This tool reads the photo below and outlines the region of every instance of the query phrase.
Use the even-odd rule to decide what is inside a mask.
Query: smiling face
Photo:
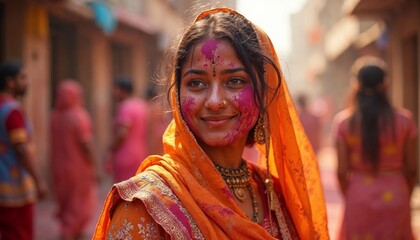
[[[254,92],[251,80],[245,68],[237,56],[233,47],[228,41],[224,40],[208,39],[193,48],[181,70],[180,93],[180,105],[183,118],[190,129],[201,144],[205,144],[209,146],[216,147],[228,146],[233,143],[238,143],[245,144],[249,132],[255,124],[258,118],[259,112],[254,100]]]

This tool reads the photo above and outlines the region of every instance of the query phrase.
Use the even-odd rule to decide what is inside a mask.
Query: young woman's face
[[[254,99],[254,92],[252,82],[245,68],[237,56],[233,47],[228,41],[224,40],[208,39],[193,48],[181,70],[180,93],[180,105],[183,118],[190,129],[200,142],[213,147],[227,146],[233,143],[238,142],[245,144],[247,136],[249,132],[255,124],[259,115],[259,110],[256,105]]]

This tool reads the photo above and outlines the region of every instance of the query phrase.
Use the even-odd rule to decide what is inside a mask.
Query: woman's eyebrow
[[[184,77],[189,74],[193,74],[204,75],[208,73],[204,70],[198,69],[190,69],[188,70],[181,76]]]
[[[228,74],[238,72],[242,72],[240,71],[246,72],[246,69],[243,67],[239,67],[235,68],[231,68],[225,69],[220,72],[223,74]]]
[[[206,75],[207,73],[207,71],[199,69],[189,69],[181,76],[184,77],[189,74]],[[237,72],[242,72],[240,71],[246,72],[246,69],[243,67],[239,67],[235,68],[230,68],[222,70],[221,71],[222,74],[229,74]]]

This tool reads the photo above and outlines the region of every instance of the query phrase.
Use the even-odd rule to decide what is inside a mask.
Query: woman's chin
[[[234,145],[239,145],[236,143],[246,142],[246,138],[245,140],[240,138],[230,139],[226,138],[226,136],[218,137],[211,137],[207,136],[198,141],[201,144],[199,145],[204,145],[210,147],[231,147]]]

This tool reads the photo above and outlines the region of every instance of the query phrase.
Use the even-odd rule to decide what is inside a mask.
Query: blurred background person
[[[310,110],[308,106],[308,99],[307,95],[300,93],[297,98],[297,110],[303,127],[312,146],[315,153],[318,153],[321,145],[321,140],[322,128],[321,119]]]
[[[127,179],[135,175],[136,170],[149,153],[150,145],[148,134],[150,113],[147,102],[139,98],[132,96],[133,90],[133,84],[131,79],[127,77],[119,77],[114,84],[113,95],[118,104],[114,121],[113,139],[109,148],[106,165],[111,172],[112,173],[114,182],[119,182]]]
[[[411,226],[410,199],[416,180],[417,173],[415,147],[415,141],[417,134],[417,130],[412,114],[408,110],[395,108],[387,97],[386,66],[382,60],[371,57],[362,57],[355,62],[352,68],[355,86],[352,96],[353,100],[352,106],[337,114],[334,120],[338,162],[337,174],[342,193],[344,195],[345,203],[344,217],[340,239],[414,239]]]
[[[165,109],[168,108],[165,104],[164,100],[166,96],[158,94],[159,91],[157,85],[152,85],[154,86],[149,87],[147,91],[147,99],[150,116],[149,119],[149,130],[150,134],[148,134],[149,138],[149,154],[153,155],[155,154],[162,155],[164,151],[163,150],[163,144],[162,140],[164,132],[172,119],[172,115],[170,111],[166,111]]]
[[[0,66],[0,120],[1,124],[0,129],[0,239],[21,239],[19,240],[33,239],[34,205],[37,195],[41,198],[45,196],[47,190],[46,185],[43,179],[39,174],[33,158],[33,148],[29,123],[20,104],[16,99],[23,96],[26,92],[28,86],[26,74],[22,66],[19,62],[7,61]]]
[[[93,146],[92,129],[90,116],[83,106],[83,95],[81,86],[75,80],[65,80],[58,85],[57,92],[57,97],[51,119],[51,171],[52,175],[54,196],[58,206],[57,216],[60,224],[60,232],[62,239],[78,239],[82,238],[85,228],[89,222],[95,209],[95,201],[97,192],[96,179],[96,161]]]

